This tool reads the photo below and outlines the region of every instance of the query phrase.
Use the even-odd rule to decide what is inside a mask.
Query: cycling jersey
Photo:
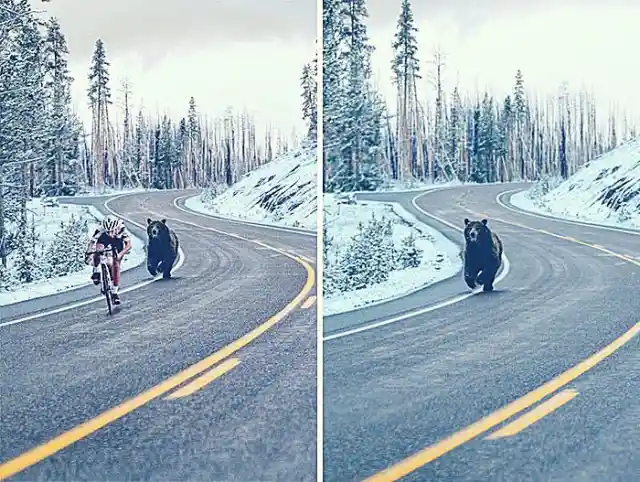
[[[123,251],[125,242],[130,239],[128,234],[124,225],[123,225],[119,232],[112,236],[107,233],[105,229],[101,226],[97,229],[95,231],[92,237],[92,241],[97,244],[101,244],[105,246],[112,246],[117,252]]]

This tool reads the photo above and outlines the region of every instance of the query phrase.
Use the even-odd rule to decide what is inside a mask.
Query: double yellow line
[[[261,246],[270,248],[294,260],[305,268],[307,276],[305,284],[299,293],[280,311],[266,321],[235,341],[168,379],[136,396],[56,437],[0,465],[0,481],[12,476],[39,462],[130,413],[157,398],[168,393],[183,383],[209,369],[247,345],[271,328],[293,311],[308,297],[315,283],[315,273],[311,265],[305,260],[259,242],[233,235],[234,236]],[[172,394],[167,398],[177,398],[192,393],[234,367],[240,362],[236,359],[230,359]],[[212,231],[218,231],[211,228],[207,228]]]
[[[608,357],[640,333],[640,320],[626,332],[604,348],[541,386],[474,423],[380,472],[366,479],[365,482],[381,482],[396,481],[469,441],[492,429],[517,414],[529,408],[568,384]],[[494,439],[512,435],[522,430],[550,412],[577,396],[575,390],[567,389],[557,394],[513,422],[496,431],[487,438]],[[640,262],[627,255],[621,255],[601,246],[588,243],[569,237],[496,218],[492,218],[497,221],[590,247],[639,266]],[[488,215],[464,209],[473,214],[488,218]]]

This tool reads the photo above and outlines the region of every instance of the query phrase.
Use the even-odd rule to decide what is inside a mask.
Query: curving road
[[[316,325],[315,280],[316,236],[291,230],[268,228],[195,214],[184,209],[183,200],[188,192],[165,192],[120,196],[107,202],[110,209],[144,226],[148,217],[166,217],[179,236],[186,257],[172,280],[153,282],[122,295],[123,304],[119,312],[109,319],[104,300],[57,313],[20,320],[97,294],[93,286],[33,301],[1,308],[0,333],[0,480],[134,480],[316,480]],[[150,279],[143,266],[123,273],[123,288]],[[104,211],[103,199],[77,199],[68,202],[94,203]],[[145,231],[128,222],[129,229],[145,240]]]
[[[361,199],[395,201],[460,245],[463,218],[488,216],[490,226],[502,237],[511,267],[493,292],[468,296],[456,303],[421,314],[410,313],[468,292],[460,275],[396,301],[324,319],[324,478],[325,482],[358,480],[465,481],[637,481],[640,473],[640,321],[640,237],[636,234],[523,214],[508,203],[509,194],[496,198],[507,186],[489,185],[436,190],[425,193],[396,193],[360,195]],[[404,312],[406,318],[373,328],[375,324],[398,318]],[[440,217],[441,223],[424,212]]]

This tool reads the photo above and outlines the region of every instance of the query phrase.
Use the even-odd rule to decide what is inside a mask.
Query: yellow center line
[[[491,434],[485,439],[490,440],[512,436],[520,432],[545,416],[551,413],[577,396],[578,392],[572,389],[565,389],[512,422]]]
[[[165,400],[169,400],[186,397],[203,388],[216,379],[220,377],[234,368],[240,363],[240,359],[236,358],[231,358],[226,360],[184,386],[165,397]]]
[[[365,482],[380,482],[395,481],[407,475],[421,467],[486,432],[555,392],[589,370],[623,346],[640,333],[640,320],[627,331],[604,348],[589,357],[541,386],[479,420],[409,457],[366,479]],[[596,248],[592,245],[581,241],[571,239],[571,241],[605,252],[640,266],[640,262],[626,258],[605,248]],[[496,218],[492,218],[497,221],[530,230],[540,232],[544,231]],[[568,239],[563,236],[548,232],[543,233],[562,239]],[[463,208],[468,212],[481,216],[482,214]]]
[[[266,321],[235,341],[168,379],[130,399],[75,427],[38,446],[31,449],[12,459],[0,464],[0,481],[12,476],[54,454],[141,407],[151,401],[167,393],[191,378],[202,372],[246,346],[275,325],[293,311],[310,294],[315,282],[315,272],[310,264],[275,248],[271,248],[295,260],[305,268],[307,275],[306,281],[300,292],[280,311]],[[212,228],[196,225],[196,227],[220,232]],[[237,235],[229,234],[234,237],[250,241]],[[267,246],[259,241],[255,241],[256,245]]]
[[[302,304],[301,308],[303,309],[307,309],[311,307],[316,301],[316,296],[311,296]]]
[[[485,417],[442,440],[424,449],[396,464],[366,479],[367,482],[395,481],[480,435],[541,400],[577,378],[619,349],[640,333],[640,320],[625,333],[601,350],[543,385]]]

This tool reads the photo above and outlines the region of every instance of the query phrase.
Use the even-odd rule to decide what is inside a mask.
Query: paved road
[[[627,343],[584,374],[571,380],[576,371],[563,375],[555,389],[531,393],[510,413],[495,411],[537,389],[601,349],[629,330],[640,332],[640,265],[570,240],[551,236],[543,230],[604,247],[621,255],[630,255],[640,260],[639,236],[528,216],[507,210],[495,201],[496,195],[510,187],[489,185],[433,191],[417,199],[417,206],[461,228],[464,217],[480,217],[469,212],[488,214],[490,226],[502,237],[512,268],[493,293],[482,293],[429,313],[324,343],[324,460],[325,482],[359,480],[378,474],[380,480],[429,481],[637,481],[640,470],[640,369],[640,336],[630,337]],[[466,291],[460,275],[397,301],[324,320],[325,336],[387,319],[393,315],[444,300]],[[520,410],[560,392],[566,403],[514,435],[488,440],[487,436],[526,412]],[[398,201],[423,221],[432,225],[459,244],[461,233],[424,215],[410,203],[417,193],[369,194],[366,199]],[[414,454],[421,454],[412,461],[397,465]],[[396,472],[379,473],[392,466]],[[480,423],[459,431],[490,415]]]
[[[111,209],[144,225],[146,217],[166,217],[179,236],[186,256],[184,264],[170,281],[158,281],[123,295],[123,307],[112,319],[107,316],[105,303],[101,302],[0,328],[1,359],[0,370],[0,474],[9,468],[6,462],[52,439],[62,448],[50,444],[34,452],[40,461],[15,474],[10,480],[316,480],[316,308],[303,302],[315,294],[313,271],[291,258],[246,239],[315,259],[315,236],[258,227],[183,212],[173,205],[174,198],[185,193],[163,192],[125,196],[109,202]],[[22,305],[12,313],[3,310],[2,322],[86,296],[96,296],[92,287]],[[200,382],[192,394],[178,391],[202,369],[216,366],[229,368],[210,375],[211,383]],[[263,325],[297,297],[300,302],[268,331]],[[124,274],[123,287],[150,277],[140,267]],[[261,335],[251,343],[241,337],[249,333]],[[210,229],[241,235],[242,240]],[[136,235],[145,233],[128,224]],[[171,393],[185,396],[166,399]],[[183,372],[198,362],[195,370]]]

